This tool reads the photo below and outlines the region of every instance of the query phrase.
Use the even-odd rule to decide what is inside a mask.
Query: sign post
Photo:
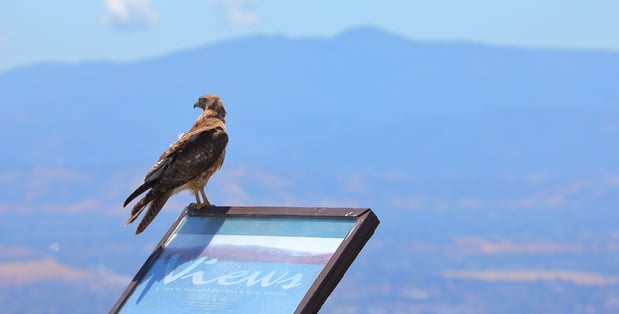
[[[201,209],[187,207],[168,231],[116,303],[110,313],[316,313],[321,307],[380,222],[371,209],[329,208],[263,207],[212,207]]]

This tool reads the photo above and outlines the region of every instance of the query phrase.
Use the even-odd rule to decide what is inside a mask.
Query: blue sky
[[[107,0],[85,1],[64,0],[48,1],[20,0],[0,0],[0,71],[41,61],[60,61],[71,62],[102,59],[127,61],[164,54],[224,39],[259,33],[276,33],[291,36],[330,36],[357,25],[373,25],[412,38],[427,40],[462,40],[514,46],[595,49],[619,51],[619,0],[466,0],[437,0],[433,1],[395,0],[374,1],[328,0],[297,1],[283,0],[200,0],[167,1],[159,0]]]

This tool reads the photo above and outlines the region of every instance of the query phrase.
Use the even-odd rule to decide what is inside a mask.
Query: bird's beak
[[[204,110],[204,106],[200,104],[200,103],[198,100],[196,103],[195,101],[193,108],[200,108]]]

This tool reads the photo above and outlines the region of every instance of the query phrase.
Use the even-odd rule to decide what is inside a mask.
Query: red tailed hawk
[[[138,196],[148,190],[147,194],[136,203],[126,224],[132,223],[148,205],[147,211],[137,227],[136,234],[140,234],[150,223],[160,211],[168,199],[174,194],[183,190],[193,191],[198,207],[211,205],[206,196],[204,188],[212,174],[222,166],[225,155],[225,150],[228,140],[225,124],[226,112],[219,96],[211,94],[200,96],[194,106],[204,110],[194,123],[190,130],[184,134],[163,153],[155,165],[146,174],[143,184],[136,189],[126,200],[123,205],[124,207]],[[201,194],[203,200],[199,199]]]

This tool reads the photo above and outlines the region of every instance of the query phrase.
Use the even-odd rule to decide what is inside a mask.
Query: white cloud
[[[255,0],[213,0],[216,7],[223,12],[226,23],[233,26],[251,26],[256,24],[261,20],[256,11]]]
[[[104,23],[110,25],[122,30],[138,30],[153,27],[158,22],[158,14],[152,7],[150,0],[106,0],[104,4],[105,11],[101,21]]]

